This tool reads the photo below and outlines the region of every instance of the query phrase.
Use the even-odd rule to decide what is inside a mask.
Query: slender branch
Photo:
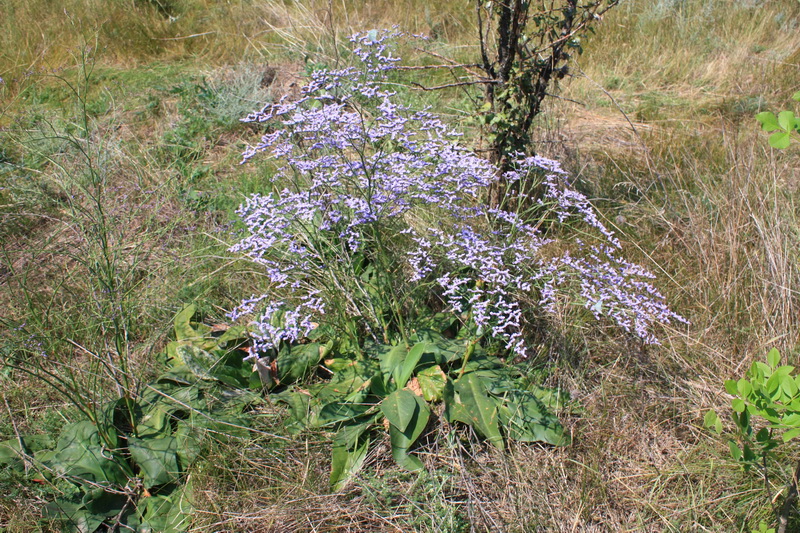
[[[465,86],[480,84],[498,84],[503,83],[499,80],[473,80],[471,81],[459,82],[447,84],[431,87],[426,87],[420,84],[415,82],[411,82],[411,85],[416,87],[424,91],[431,91],[454,87]]]
[[[784,501],[779,517],[779,525],[777,533],[786,533],[788,524],[789,516],[794,506],[798,493],[798,479],[800,479],[800,463],[799,461],[792,478],[786,498]]]

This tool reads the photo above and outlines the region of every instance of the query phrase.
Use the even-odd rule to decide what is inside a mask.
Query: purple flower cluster
[[[652,323],[683,319],[665,307],[662,296],[646,281],[651,274],[614,256],[621,244],[599,219],[585,196],[571,188],[559,163],[540,157],[518,157],[512,170],[501,176],[507,181],[541,179],[545,195],[535,200],[561,223],[578,219],[595,230],[605,245],[590,247],[579,244],[580,258],[566,253],[549,259],[542,249],[551,242],[520,214],[487,207],[480,201],[500,173],[493,165],[458,144],[459,135],[429,110],[418,111],[402,104],[386,80],[398,60],[389,50],[389,43],[400,35],[394,31],[359,33],[351,38],[359,67],[317,71],[296,100],[283,99],[249,115],[244,121],[266,123],[271,129],[243,153],[243,162],[263,152],[279,163],[272,178],[276,193],[251,196],[238,210],[248,234],[230,250],[243,253],[266,270],[275,294],[247,299],[231,316],[262,314],[256,323],[259,349],[267,349],[302,338],[327,309],[368,320],[367,330],[382,325],[373,300],[376,294],[391,294],[394,287],[409,285],[428,290],[436,284],[448,310],[473,323],[478,335],[502,339],[510,350],[525,356],[523,335],[524,314],[519,301],[520,294],[538,294],[541,309],[552,309],[562,294],[576,295],[597,317],[605,316],[648,342],[656,342],[649,329]],[[394,254],[382,264],[405,263],[410,268],[381,272],[368,285],[358,280],[356,256],[375,253]],[[389,234],[391,243],[378,245],[381,236]],[[342,315],[327,318],[341,321]]]

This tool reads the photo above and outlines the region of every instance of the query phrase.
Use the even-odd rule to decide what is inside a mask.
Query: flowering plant
[[[414,373],[436,366],[444,377],[439,395],[456,403],[468,396],[492,397],[493,392],[468,375],[472,357],[486,361],[480,347],[492,343],[521,358],[528,356],[524,334],[527,316],[553,309],[561,295],[578,300],[598,318],[606,317],[646,342],[656,342],[651,325],[684,319],[669,310],[644,269],[616,257],[621,243],[600,221],[585,196],[571,188],[568,177],[556,161],[517,154],[505,173],[459,144],[460,135],[429,109],[418,110],[402,103],[393,83],[398,60],[388,47],[398,32],[370,32],[351,37],[356,66],[316,71],[297,99],[285,98],[249,115],[244,121],[266,124],[268,131],[244,153],[244,163],[262,153],[278,162],[271,191],[252,196],[238,210],[248,232],[233,248],[263,267],[272,284],[269,293],[244,300],[231,316],[255,315],[256,353],[272,358],[308,336],[345,339],[338,352],[351,352],[359,362],[381,357],[381,350],[369,350],[368,345],[411,347],[426,341],[403,383],[394,380],[400,389]],[[555,225],[576,220],[594,235],[595,245],[578,241],[571,251],[556,253]],[[517,199],[491,208],[484,201],[489,187],[499,179],[516,185]],[[478,430],[493,440],[497,419]],[[451,418],[470,423],[471,417],[450,409]],[[456,374],[447,373],[454,361],[461,361]],[[506,390],[497,410],[511,398]],[[560,434],[543,440],[560,441]]]

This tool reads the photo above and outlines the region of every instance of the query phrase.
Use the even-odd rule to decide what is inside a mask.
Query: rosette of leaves
[[[261,388],[261,383],[241,348],[247,340],[243,328],[219,329],[193,322],[194,306],[189,306],[175,317],[176,340],[170,343],[160,359],[169,369],[152,383],[146,385],[136,399],[117,399],[105,405],[97,422],[83,420],[67,425],[55,441],[42,435],[24,436],[0,443],[0,465],[38,483],[53,483],[61,496],[46,506],[46,514],[63,522],[67,530],[85,533],[122,527],[142,532],[179,532],[188,530],[192,510],[192,487],[185,474],[200,455],[206,437],[242,436],[247,433],[247,419],[242,414],[261,397],[249,387]],[[134,424],[130,423],[129,412],[134,413]]]
[[[414,471],[423,469],[422,461],[412,452],[428,428],[436,424],[433,405],[444,402],[443,418],[450,423],[470,426],[496,448],[504,449],[507,440],[565,445],[570,442],[552,409],[560,407],[566,399],[565,394],[541,388],[526,381],[520,368],[502,363],[497,357],[488,354],[478,345],[464,338],[447,338],[436,331],[423,331],[416,334],[415,342],[412,346],[369,343],[364,347],[365,357],[333,350],[330,357],[322,360],[322,367],[331,377],[327,381],[291,388],[274,395],[273,399],[288,405],[287,428],[295,433],[307,428],[325,429],[333,434],[332,459],[330,482],[334,490],[341,490],[362,468],[370,448],[381,440],[380,434],[388,432],[393,458],[401,467]]]

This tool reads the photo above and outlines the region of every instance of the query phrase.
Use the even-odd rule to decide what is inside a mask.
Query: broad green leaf
[[[368,395],[372,380],[371,376],[359,373],[363,369],[359,367],[351,367],[344,371],[336,374],[330,382],[324,385],[317,390],[315,395],[323,404],[335,402],[361,402],[365,400]]]
[[[781,111],[778,115],[778,122],[780,126],[784,131],[789,132],[793,129],[795,124],[795,117],[792,111],[784,110],[786,111]]]
[[[508,368],[496,357],[488,355],[479,345],[474,345],[473,353],[464,368],[464,373],[474,373],[479,376],[491,376],[488,380],[482,379],[487,388],[492,388],[491,380],[495,379],[499,376],[508,377]],[[499,375],[491,371],[500,371]]]
[[[778,132],[773,134],[769,137],[768,142],[773,148],[780,149],[784,149],[788,147],[791,141],[791,137],[790,133],[786,132]]]
[[[425,401],[436,401],[441,400],[447,377],[438,365],[435,365],[422,370],[417,373],[417,379]]]
[[[421,461],[417,458],[409,454],[409,449],[421,435],[425,428],[429,419],[430,413],[430,409],[423,399],[407,391],[397,391],[410,393],[417,405],[412,419],[403,432],[393,424],[390,425],[389,431],[393,457],[398,464],[404,468],[411,471],[416,471],[423,468]]]
[[[355,360],[347,358],[333,358],[325,361],[325,366],[330,370],[335,373],[339,372],[342,370],[357,364]]]
[[[171,413],[175,410],[175,406],[167,404],[166,401],[157,404],[149,409],[136,425],[137,434],[141,437],[157,436],[159,435],[164,436],[168,435],[172,432],[171,421]]]
[[[196,311],[196,306],[193,304],[189,304],[180,311],[174,318],[174,327],[178,341],[185,341],[196,340],[199,336],[198,334],[191,325],[191,320]]]
[[[495,399],[498,405],[498,416],[508,438],[524,442],[545,442],[553,445],[560,446],[569,444],[569,436],[564,434],[562,426],[559,421],[536,396],[528,391],[508,391],[502,398]]]
[[[800,436],[800,428],[795,428],[785,432],[782,436],[783,442],[786,443],[795,438],[799,436]]]
[[[392,347],[380,357],[380,368],[384,378],[384,382],[388,384],[390,379],[396,376],[402,366],[408,352],[406,347],[402,345]],[[398,389],[403,387],[397,385],[395,379],[395,385]]]
[[[737,390],[739,395],[743,397],[747,397],[752,391],[752,387],[749,381],[743,378],[737,382]]]
[[[739,398],[735,398],[737,399],[732,400],[731,405],[733,410],[738,413],[741,413],[745,411],[745,404],[743,400]]]
[[[781,426],[796,427],[800,428],[800,413],[793,413],[789,415],[782,418],[781,422]]]
[[[165,437],[141,439],[133,437],[128,437],[128,447],[133,461],[140,467],[145,487],[147,488],[168,483],[175,481],[180,473],[177,452],[178,440],[174,437]]]
[[[15,470],[23,473],[24,469],[23,448],[22,450],[18,439],[11,439],[0,443],[0,465],[5,469]]]
[[[84,508],[95,516],[110,517],[117,516],[123,509],[127,502],[127,495],[107,491],[100,487],[96,487],[87,491],[82,500]]]
[[[464,339],[449,339],[441,337],[436,339],[430,349],[434,354],[438,363],[443,366],[453,362],[459,360],[463,357],[465,350],[465,343]]]
[[[296,427],[288,429],[300,429],[304,428],[308,425],[312,426],[316,424],[316,418],[311,416],[313,411],[312,404],[312,397],[308,394],[301,392],[291,390],[287,390],[277,395],[273,396],[273,401],[286,403],[289,407],[289,413],[292,420],[296,423]]]
[[[725,390],[730,394],[733,395],[738,395],[738,391],[737,382],[734,380],[726,380],[724,383]]]
[[[24,471],[24,463],[23,452],[29,455],[33,455],[39,458],[41,452],[51,449],[53,446],[53,440],[47,435],[29,435],[18,439],[16,438],[0,442],[0,466],[20,471]]]
[[[362,423],[343,426],[336,435],[334,439],[333,445],[343,447],[349,450],[354,449],[357,445],[359,440],[368,430],[373,422],[366,422]]]
[[[137,503],[137,512],[141,515],[140,524],[136,529],[137,533],[183,533],[189,529],[190,520],[195,510],[191,503],[193,488],[190,479],[186,483],[167,494],[159,494],[142,498]]]
[[[770,377],[765,384],[767,394],[774,400],[779,400],[783,392],[783,383],[787,378],[791,379],[789,375],[795,367],[786,365],[777,368]]]
[[[196,426],[189,421],[178,421],[176,430],[173,435],[176,440],[177,448],[177,455],[181,465],[185,468],[192,464],[200,454],[202,450],[201,444],[205,433],[205,428],[200,425]]]
[[[63,429],[57,444],[55,452],[47,462],[49,467],[53,468],[57,473],[76,478],[100,483],[105,482],[122,486],[126,485],[128,478],[123,468],[124,463],[103,446],[98,432],[94,424],[88,421],[83,421],[68,425]]]
[[[718,416],[715,411],[709,410],[704,417],[704,427],[709,428],[713,427],[718,419]]]
[[[776,348],[772,348],[767,355],[767,360],[770,367],[774,369],[780,364],[780,358],[781,360],[780,352]]]
[[[798,388],[792,376],[788,375],[784,375],[781,379],[781,388],[785,395],[789,398],[793,398],[798,392]]]
[[[352,449],[339,445],[334,445],[332,452],[330,483],[333,490],[338,492],[343,489],[358,472],[362,467],[368,451],[370,443],[369,437],[366,437],[360,445]]]
[[[796,101],[800,102],[800,90],[792,95],[792,99]]]
[[[739,461],[742,457],[742,451],[733,441],[729,441],[729,447],[731,455],[734,460]]]
[[[453,383],[458,397],[457,402],[463,405],[464,412],[468,418],[461,421],[472,426],[500,450],[504,449],[503,439],[499,429],[496,403],[488,395],[486,388],[480,378],[471,373],[467,373]]]
[[[243,360],[245,353],[239,350],[233,350],[222,354],[214,364],[209,373],[215,379],[232,387],[244,389],[249,388],[250,378],[254,373],[252,362]],[[217,350],[215,353],[219,354],[222,350]]]
[[[318,426],[324,426],[334,424],[359,417],[363,415],[372,408],[372,405],[359,403],[355,404],[348,402],[335,402],[324,405],[318,415]]]
[[[384,399],[380,406],[381,410],[388,420],[394,426],[401,432],[405,432],[416,413],[418,408],[418,404],[415,394],[405,389],[401,389],[392,393]]]
[[[280,351],[277,358],[278,376],[279,380],[283,383],[290,383],[302,380],[310,375],[318,365],[324,351],[323,346],[318,343],[312,343],[303,345],[288,346]]]
[[[405,386],[412,375],[419,361],[428,348],[428,343],[424,342],[418,343],[410,349],[404,359],[403,364],[395,368],[394,374],[395,383],[399,389],[405,387]]]
[[[752,462],[756,459],[756,455],[753,451],[751,447],[749,445],[745,444],[743,448],[743,460],[748,462]]]
[[[243,326],[233,326],[225,330],[220,336],[215,339],[216,343],[220,346],[224,346],[232,342],[234,346],[239,346],[245,343],[248,339],[247,328]]]
[[[60,500],[46,504],[44,508],[45,515],[58,519],[67,519],[69,530],[79,533],[93,533],[101,527],[106,517],[101,515],[96,515],[87,510],[80,505]]]
[[[771,112],[766,111],[757,114],[755,118],[761,123],[762,130],[768,132],[776,130],[780,128],[777,117]]]
[[[770,438],[770,433],[769,429],[765,427],[761,429],[756,433],[755,438],[757,442],[762,443],[767,442]]]
[[[198,378],[206,380],[214,379],[211,373],[211,370],[217,362],[218,358],[207,351],[192,345],[181,345],[176,348],[176,353],[180,362],[184,364],[188,370]]]

